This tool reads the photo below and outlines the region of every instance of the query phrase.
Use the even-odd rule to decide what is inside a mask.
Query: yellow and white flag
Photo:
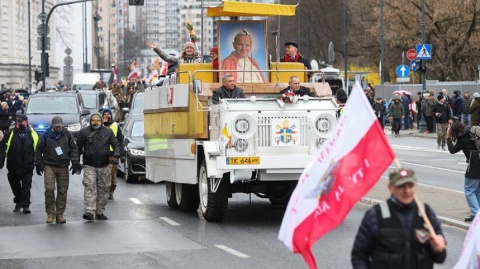
[[[224,147],[228,145],[230,141],[230,135],[228,131],[227,124],[225,124],[223,128],[219,137],[219,141]]]

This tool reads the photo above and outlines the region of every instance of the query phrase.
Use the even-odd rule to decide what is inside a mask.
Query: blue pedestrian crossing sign
[[[410,72],[410,68],[406,65],[402,65],[404,64],[400,65],[396,68],[396,72],[397,76],[401,78],[408,77],[408,76]]]
[[[416,59],[419,60],[430,60],[432,57],[432,48],[431,44],[417,44],[416,47],[416,51],[417,55]]]

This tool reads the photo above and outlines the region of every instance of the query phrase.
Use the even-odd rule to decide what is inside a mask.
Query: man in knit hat
[[[280,59],[280,62],[296,62],[303,63],[305,68],[306,69],[311,70],[311,65],[309,60],[301,55],[298,49],[298,43],[293,41],[288,41],[286,42],[285,43],[285,50],[286,54]]]
[[[110,128],[113,132],[119,144],[120,151],[123,152],[123,142],[124,138],[122,133],[119,127],[117,122],[113,121],[112,116],[112,111],[108,108],[104,108],[102,113],[104,126]],[[109,191],[109,199],[112,200],[115,189],[116,191],[117,183],[118,161],[116,162],[112,146],[110,148],[110,160],[112,165],[111,176],[111,185]]]
[[[365,213],[355,239],[351,255],[351,261],[353,268],[433,268],[433,263],[443,263],[446,258],[446,244],[440,222],[429,205],[421,204],[426,215],[433,227],[434,235],[425,230],[426,224],[420,214],[421,210],[415,200],[417,179],[413,170],[401,168],[392,171],[389,176],[388,190],[391,194],[390,198],[374,206]]]
[[[85,212],[83,215],[83,219],[91,221],[95,219],[100,220],[107,220],[108,218],[104,213],[106,205],[108,201],[111,180],[112,162],[118,164],[120,153],[120,149],[116,137],[111,129],[103,125],[103,121],[102,116],[98,113],[93,113],[90,119],[90,125],[81,129],[77,138],[77,144],[79,151],[79,155],[83,154],[84,173],[83,184],[85,188],[84,193]],[[114,158],[113,162],[110,158],[112,154]],[[113,148],[113,154],[110,152]]]
[[[44,176],[45,192],[45,207],[47,215],[46,223],[53,223],[54,219],[59,223],[66,223],[64,216],[67,200],[67,194],[69,183],[69,174],[68,167],[71,161],[72,166],[70,170],[72,171],[72,175],[81,171],[82,167],[79,160],[78,149],[73,136],[69,131],[63,128],[63,122],[61,116],[55,116],[52,120],[52,125],[43,135],[42,139],[40,139],[35,153],[35,161],[36,173],[40,176],[45,172]],[[57,197],[55,197],[55,191],[57,188]]]

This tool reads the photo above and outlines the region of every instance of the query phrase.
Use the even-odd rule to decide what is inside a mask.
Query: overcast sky
[[[84,15],[83,3],[78,3],[70,5],[72,13],[68,17],[72,20],[69,24],[68,31],[75,37],[71,41],[70,48],[72,52],[70,56],[73,58],[74,73],[78,73],[83,71],[83,66],[85,51],[83,44],[84,31],[83,27],[84,21]],[[63,80],[63,67],[64,65],[63,61],[66,56],[65,51],[67,47],[65,45],[57,35],[56,50],[56,63],[62,68],[59,74],[60,79]],[[90,27],[91,19],[91,3],[87,3],[87,41],[89,45],[87,46],[88,62],[91,66],[91,55],[92,49],[91,44],[92,44]],[[57,17],[56,25],[64,25],[68,23],[61,20]]]

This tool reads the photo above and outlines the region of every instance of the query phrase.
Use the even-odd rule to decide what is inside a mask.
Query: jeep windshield
[[[79,110],[76,99],[75,95],[69,96],[49,96],[48,94],[43,96],[37,96],[29,98],[26,114],[78,114]]]

